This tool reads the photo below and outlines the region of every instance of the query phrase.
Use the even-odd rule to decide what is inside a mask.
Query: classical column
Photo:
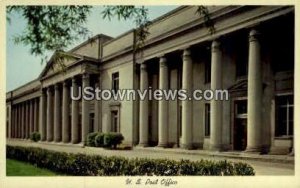
[[[100,118],[101,116],[100,112],[101,113],[100,107],[101,109],[100,105],[100,101],[96,99],[94,99],[94,132],[100,132],[98,131],[102,132],[100,124],[101,122]],[[98,80],[97,79],[95,86],[95,88],[99,88],[100,90],[99,86],[100,88],[100,84]]]
[[[16,118],[16,105],[14,105],[14,107],[12,109],[12,115],[13,119],[11,129],[11,133],[10,131],[11,135],[10,134],[11,138],[14,138],[15,137],[15,133],[14,130],[15,132]]]
[[[158,109],[158,115],[159,113],[158,122],[159,132],[158,136],[159,140],[158,143],[158,147],[167,147],[168,145],[168,101],[163,98],[162,100],[159,100]],[[162,90],[167,90],[168,88],[168,70],[167,61],[165,57],[160,57],[159,66],[159,89]]]
[[[139,106],[140,105],[139,111],[140,109],[139,116],[139,146],[145,147],[148,146],[149,124],[148,126],[149,112],[149,108],[148,94],[146,94],[144,100],[140,100]],[[140,67],[140,88],[141,92],[143,92],[147,90],[149,86],[148,79],[147,65],[144,62]]]
[[[261,118],[262,110],[261,112],[262,106],[262,79],[261,64],[260,45],[257,37],[259,33],[255,30],[251,30],[249,37],[249,48],[248,71],[249,69],[248,76],[248,91],[247,120],[247,146],[246,151],[251,152],[260,152],[262,148],[262,127]]]
[[[210,131],[210,149],[213,150],[218,150],[216,151],[222,150],[222,102],[223,101],[219,100],[212,99],[210,103],[211,107],[210,120],[211,124]],[[214,91],[220,89],[222,89],[222,59],[221,55],[222,56],[220,48],[220,44],[217,40],[212,42],[211,51],[211,90]]]
[[[26,112],[25,114],[26,110],[25,112],[26,108],[26,104],[27,103],[23,102],[22,107],[22,118],[21,122],[22,120],[21,134],[21,138],[24,139],[25,137],[26,131],[25,133],[26,121]]]
[[[61,123],[61,115],[60,94],[60,89],[58,84],[55,84],[54,89],[54,141],[56,142],[60,142],[62,137],[61,130],[62,130]]]
[[[47,141],[49,142],[53,141],[53,99],[52,92],[50,87],[48,87],[47,90]]]
[[[21,138],[21,134],[22,122],[22,104],[19,104],[18,107],[18,119],[17,134],[17,138]]]
[[[82,94],[82,121],[81,126],[82,124],[82,137],[81,141],[85,146],[86,142],[86,139],[87,135],[89,132],[89,101],[84,99],[84,94],[83,92]],[[82,79],[82,93],[83,91],[84,89],[85,88],[90,86],[90,78],[89,74],[83,74]]]
[[[29,136],[33,131],[34,133],[34,123],[33,119],[34,121],[33,115],[34,117],[34,101],[32,100],[30,101],[29,102],[29,129],[30,127],[29,132]]]
[[[23,138],[26,139],[27,139],[28,135],[28,106],[27,102],[28,101],[24,102],[23,115],[24,120],[23,133]]]
[[[38,98],[37,98],[35,99],[34,100],[34,130],[32,131],[37,132],[38,132]]]
[[[16,105],[15,112],[15,119],[14,134],[14,138],[17,138],[18,136],[18,130],[19,116],[19,112],[18,114],[19,110],[18,112],[19,108],[19,107],[20,106]]]
[[[70,130],[69,117],[69,87],[66,80],[63,84],[63,89],[62,109],[62,128],[63,132],[62,139],[63,137],[63,142],[66,143],[70,141],[69,134]]]
[[[193,114],[192,105],[192,100],[187,99],[187,100],[182,101],[182,143],[181,147],[188,149],[192,149],[192,130],[193,132],[192,125]],[[182,80],[182,89],[187,91],[189,97],[192,97],[192,90],[193,84],[192,86],[193,74],[193,65],[191,57],[190,58],[191,53],[189,49],[185,49],[183,53],[183,59]]]
[[[12,123],[13,125],[12,121],[13,123],[13,106],[11,102],[9,109],[9,111],[5,113],[7,113],[10,115],[6,118],[8,118],[8,127],[5,128],[7,128],[6,133],[7,138],[10,139],[11,137]]]
[[[79,104],[78,100],[73,100],[72,98],[71,104],[72,108],[71,111],[71,116],[72,120],[71,122],[72,142],[73,144],[78,143],[79,139],[78,131],[79,125],[79,108]],[[73,96],[77,97],[79,93],[78,92],[78,86],[75,78],[72,78],[72,84]]]
[[[39,128],[40,126],[39,130],[41,134],[41,141],[45,141],[47,136],[46,129],[46,112],[47,114],[46,109],[46,95],[44,91],[42,89],[41,93],[40,102],[40,106],[39,110],[40,110],[39,114],[40,118],[39,119]]]

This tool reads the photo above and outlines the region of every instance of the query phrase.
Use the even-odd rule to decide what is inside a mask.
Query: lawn
[[[39,168],[27,163],[22,162],[15,160],[10,159],[6,159],[6,172],[7,176],[51,176],[60,175],[53,172],[46,169]]]

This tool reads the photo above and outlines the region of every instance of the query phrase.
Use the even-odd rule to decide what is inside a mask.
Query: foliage
[[[41,136],[39,132],[34,132],[30,134],[30,140],[35,141],[33,142],[38,142],[41,138]]]
[[[211,35],[215,33],[215,26],[214,26],[215,24],[213,20],[212,20],[210,15],[209,12],[208,8],[204,6],[198,6],[196,13],[199,14],[200,17],[203,16],[204,22],[205,27],[209,30],[209,32]]]
[[[129,19],[133,20],[136,25],[136,33],[135,31],[136,42],[134,45],[134,50],[138,50],[138,49],[143,47],[145,43],[146,37],[150,34],[148,31],[148,27],[151,23],[148,18],[148,9],[147,9],[143,6],[138,7],[136,6],[106,6],[106,9],[102,12],[103,16],[103,18],[107,18],[110,20],[113,16],[117,16],[119,20],[123,19],[125,20]]]
[[[104,133],[98,133],[95,138],[95,147],[103,147],[104,145]]]
[[[98,132],[92,132],[94,133],[89,133],[87,136],[87,146],[95,147],[96,146],[95,139],[95,138],[98,134]]]
[[[61,51],[72,43],[80,38],[90,37],[91,33],[84,25],[87,21],[87,17],[91,11],[92,6],[73,6],[7,6],[7,21],[12,22],[10,17],[12,12],[19,12],[27,22],[26,29],[20,34],[14,37],[14,41],[17,43],[21,43],[25,45],[29,45],[31,54],[38,56],[43,56],[48,51]],[[101,13],[102,17],[109,20],[113,17],[116,17],[120,20],[133,20],[136,26],[135,35],[136,39],[133,47],[135,52],[142,49],[149,34],[148,28],[151,22],[149,21],[148,14],[148,9],[143,6],[135,6],[122,5],[118,6],[105,6],[105,9]],[[213,34],[215,30],[214,23],[210,17],[209,10],[204,6],[198,6],[196,13],[204,17],[204,25],[208,28],[210,33]],[[43,61],[47,61],[47,57],[44,57]]]
[[[112,146],[115,150],[117,146],[117,145],[121,144],[124,139],[123,135],[120,133],[111,132],[109,133],[105,133],[104,136],[104,147],[108,148],[112,148]]]
[[[68,153],[51,151],[38,148],[23,147],[17,146],[7,146],[6,153],[7,158],[28,162],[40,168],[46,168],[52,171],[65,174],[81,176],[119,176],[123,175],[130,176],[144,175],[153,176],[165,176],[192,175],[203,176],[212,175],[216,176],[237,175],[241,176],[248,175],[255,175],[253,168],[249,165],[245,163],[234,163],[226,161],[220,161],[216,162],[207,160],[202,160],[194,162],[193,161],[185,160],[178,161],[166,159],[151,159],[143,158],[129,159],[122,157],[110,157],[95,155],[74,154]]]
[[[61,50],[71,44],[75,41],[82,37],[87,37],[90,33],[88,29],[82,25],[86,23],[88,14],[90,13],[91,6],[8,6],[7,9],[8,20],[10,20],[10,16],[12,12],[16,12],[20,13],[27,22],[25,30],[19,35],[14,37],[14,41],[17,43],[21,43],[26,45],[30,45],[31,54],[36,55],[43,55],[46,51],[51,50]]]
[[[87,137],[87,146],[94,147],[99,147],[112,148],[116,149],[117,145],[121,144],[124,139],[123,135],[120,133],[111,132],[107,133],[93,132],[94,133],[89,133]]]

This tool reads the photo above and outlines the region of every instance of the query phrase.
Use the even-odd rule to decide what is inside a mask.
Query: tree
[[[43,56],[46,51],[63,51],[68,46],[80,38],[85,38],[90,37],[90,32],[84,25],[91,10],[92,6],[9,6],[7,9],[7,19],[10,23],[10,14],[13,12],[19,12],[27,22],[27,25],[24,32],[19,35],[14,37],[14,43],[21,43],[25,45],[29,45],[31,54],[37,56]],[[105,6],[105,9],[101,13],[103,19],[110,19],[116,16],[120,20],[133,20],[136,26],[136,44],[134,44],[134,49],[141,49],[149,33],[147,28],[150,24],[148,17],[148,9],[143,6]],[[204,18],[204,25],[208,28],[210,33],[214,33],[214,22],[210,19],[208,9],[204,6],[198,6],[197,13]]]

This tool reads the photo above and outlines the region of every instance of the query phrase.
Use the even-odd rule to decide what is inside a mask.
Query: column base
[[[71,144],[79,144],[79,141],[77,140],[73,140],[72,139]]]
[[[147,143],[140,143],[135,147],[148,147],[150,145]]]
[[[72,141],[68,140],[63,140],[62,142],[66,144],[70,143]]]
[[[159,144],[155,147],[166,148],[168,147],[168,144],[166,143],[157,143]]]
[[[180,148],[188,150],[192,150],[193,148],[193,144],[192,143],[186,144],[181,143],[180,146]]]
[[[250,153],[257,153],[261,154],[263,151],[263,150],[262,146],[259,146],[255,147],[247,147],[245,151],[243,152]]]
[[[78,146],[85,147],[86,146],[84,142],[81,142],[77,144],[80,145]]]

